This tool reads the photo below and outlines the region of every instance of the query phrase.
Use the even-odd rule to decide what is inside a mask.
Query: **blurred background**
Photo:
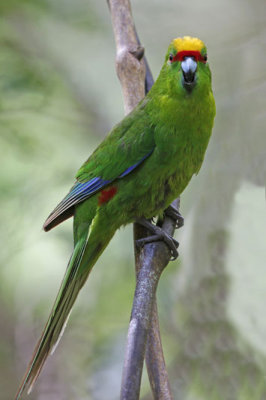
[[[182,196],[181,207],[186,225],[175,234],[180,243],[180,259],[169,264],[160,281],[158,300],[162,337],[174,398],[180,400],[266,400],[266,321],[265,314],[266,292],[266,219],[265,215],[266,137],[266,4],[264,0],[207,0],[186,2],[175,0],[131,0],[136,25],[154,76],[158,75],[168,44],[172,38],[187,34],[198,36],[207,43],[217,107],[215,126],[203,167]],[[71,187],[76,171],[115,123],[124,116],[121,88],[115,72],[115,45],[106,1],[86,0],[26,0],[11,0],[0,4],[0,154],[1,159],[0,186],[0,400],[12,399],[48,316],[72,250],[72,220],[68,221],[46,235],[42,230],[42,224],[49,213]],[[132,236],[132,226],[118,232],[93,271],[75,306],[65,334],[55,354],[49,358],[29,400],[118,399],[124,349],[135,283]],[[151,400],[148,380],[144,373],[141,396],[143,400]]]

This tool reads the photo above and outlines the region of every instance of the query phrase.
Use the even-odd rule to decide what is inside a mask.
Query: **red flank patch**
[[[101,191],[98,199],[98,204],[101,205],[107,202],[114,197],[117,192],[118,188],[114,186],[109,188],[105,190],[103,190]]]

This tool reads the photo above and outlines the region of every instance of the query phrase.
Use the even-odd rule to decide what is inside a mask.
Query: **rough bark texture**
[[[138,103],[145,96],[145,67],[143,58],[144,52],[144,48],[139,45],[135,32],[134,24],[131,12],[130,2],[127,0],[109,0],[108,3],[110,9],[116,45],[116,66],[117,74],[121,83],[123,93],[125,113],[128,114]]]

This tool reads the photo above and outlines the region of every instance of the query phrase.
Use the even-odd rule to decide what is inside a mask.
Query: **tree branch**
[[[164,358],[160,334],[156,297],[156,286],[150,286],[149,290],[154,290],[153,302],[151,306],[150,315],[150,322],[146,346],[145,359],[152,392],[155,400],[171,400],[173,399]],[[145,245],[141,252],[135,245],[135,258],[137,277],[138,275],[138,271],[143,268],[143,260],[146,257],[152,261],[150,267],[158,276],[158,281],[163,270],[169,262],[171,255],[168,247],[162,242],[157,242]],[[176,222],[173,218],[165,217],[161,227],[167,233],[172,236],[174,233]],[[140,225],[134,223],[134,237],[135,241],[148,235],[149,233],[143,229]],[[177,199],[171,204],[179,210],[180,201]],[[157,264],[157,268],[154,268],[153,263]],[[143,298],[144,304],[147,299]]]
[[[154,398],[159,400],[171,400],[172,398],[166,369],[163,354],[159,330],[157,307],[155,298],[158,281],[163,270],[170,260],[171,255],[167,246],[161,242],[146,245],[141,252],[135,247],[137,282],[128,334],[128,338],[123,372],[121,392],[121,399],[131,400],[139,398],[140,387],[146,343],[147,343],[146,358],[147,369]],[[140,43],[133,21],[129,0],[107,0],[111,14],[117,49],[116,66],[118,75],[122,86],[126,113],[130,112],[144,96],[144,75],[145,77],[145,94],[149,91],[154,82],[147,61],[143,56],[144,50]],[[173,235],[176,223],[172,218],[166,217],[163,223],[163,228],[168,234]],[[134,224],[134,239],[142,238],[150,234],[138,224]],[[172,204],[179,209],[179,199]]]
[[[144,48],[140,46],[135,34],[135,28],[132,17],[130,4],[129,0],[108,0],[116,44],[116,66],[117,74],[121,83],[123,93],[125,113],[128,114],[138,103],[145,96],[145,67],[143,58],[144,52]]]

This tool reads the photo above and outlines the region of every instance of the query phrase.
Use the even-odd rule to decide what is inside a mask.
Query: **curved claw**
[[[171,205],[164,211],[164,215],[165,215],[175,220],[176,222],[175,229],[177,229],[181,228],[184,224],[184,219],[181,214],[176,208]]]
[[[160,227],[154,225],[148,221],[144,219],[138,219],[137,222],[142,225],[144,226],[151,231],[154,235],[146,237],[142,239],[137,240],[136,243],[139,246],[143,246],[144,244],[162,240],[167,244],[170,249],[172,255],[171,260],[175,260],[178,256],[179,254],[177,250],[178,246],[179,246],[179,242],[160,228]]]

